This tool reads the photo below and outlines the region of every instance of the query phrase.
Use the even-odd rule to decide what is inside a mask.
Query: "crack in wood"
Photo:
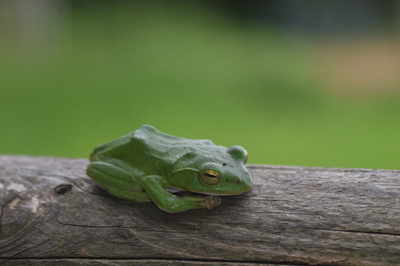
[[[2,205],[0,203],[0,238],[2,234],[3,220],[3,213],[5,208],[15,200],[20,197],[16,194],[14,195]]]
[[[400,233],[391,233],[387,232],[371,231],[354,230],[338,229],[331,229],[313,228],[309,228],[309,229],[321,231],[334,232],[352,233],[361,234],[381,235],[392,236],[396,237],[400,237]]]

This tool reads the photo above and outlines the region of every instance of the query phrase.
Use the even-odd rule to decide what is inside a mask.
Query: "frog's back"
[[[148,174],[161,174],[161,172],[166,171],[184,154],[194,149],[206,149],[211,146],[216,146],[211,140],[196,140],[173,136],[161,132],[149,125],[142,125],[139,129],[120,138],[100,146],[96,148],[93,154],[102,154],[127,161],[134,166]]]
[[[129,134],[134,141],[139,141],[143,142],[148,147],[155,146],[160,149],[169,149],[172,147],[180,147],[178,146],[187,147],[188,145],[203,146],[211,146],[209,145],[216,146],[213,142],[209,140],[197,139],[189,139],[181,137],[173,136],[159,131],[150,125],[142,125],[139,129]]]
[[[211,140],[196,140],[179,137],[166,134],[159,131],[152,126],[148,125],[142,125],[139,129],[131,133],[130,136],[129,148],[130,156],[128,156],[130,162],[135,165],[140,164],[141,169],[149,174],[160,174],[165,171],[168,171],[181,156],[188,152],[193,151],[193,149],[205,149],[211,145],[216,146]]]
[[[190,139],[169,135],[159,131],[152,126],[148,125],[142,125],[139,129],[131,133],[131,143],[134,144],[132,148],[139,148],[143,150],[143,152],[148,151],[151,157],[159,157],[165,160],[169,158],[175,161],[177,156],[179,157],[185,153],[191,148],[199,148],[203,147],[216,146],[213,142],[209,140],[195,139]]]

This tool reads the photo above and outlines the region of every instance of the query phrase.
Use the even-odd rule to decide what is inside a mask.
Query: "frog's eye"
[[[233,146],[228,149],[228,153],[232,155],[233,157],[242,161],[245,163],[246,163],[248,158],[248,154],[246,150],[243,147],[239,146],[235,145],[237,146]]]
[[[219,183],[221,179],[221,174],[218,172],[214,170],[206,170],[200,173],[202,181],[206,184],[209,185],[215,185]]]

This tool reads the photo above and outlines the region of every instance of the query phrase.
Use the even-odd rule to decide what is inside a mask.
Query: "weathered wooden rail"
[[[42,265],[69,265],[76,264],[99,265],[111,263],[121,265],[141,265],[149,262],[157,265],[174,264],[202,264],[259,263],[289,265],[317,264],[348,265],[400,265],[400,171],[357,169],[337,169],[252,165],[248,167],[255,181],[255,188],[245,195],[222,198],[222,205],[212,210],[196,210],[178,214],[162,213],[153,203],[135,203],[117,199],[98,188],[85,172],[88,161],[84,159],[73,159],[13,156],[0,156],[0,265],[30,265],[38,262]]]

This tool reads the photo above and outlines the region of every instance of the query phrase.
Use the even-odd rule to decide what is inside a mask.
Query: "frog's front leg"
[[[111,194],[115,196],[123,199],[136,201],[141,202],[149,202],[151,201],[143,191],[143,187],[139,181],[137,170],[132,169],[127,165],[123,162],[115,159],[108,160],[100,161],[95,161],[89,164],[87,168],[87,174],[101,187]]]
[[[211,209],[216,206],[220,205],[221,201],[220,197],[213,196],[199,197],[190,196],[180,197],[176,196],[165,189],[166,184],[163,177],[155,175],[151,175],[143,178],[143,186],[148,196],[158,207],[164,211],[171,213],[175,213],[182,212],[192,209],[204,208]]]

